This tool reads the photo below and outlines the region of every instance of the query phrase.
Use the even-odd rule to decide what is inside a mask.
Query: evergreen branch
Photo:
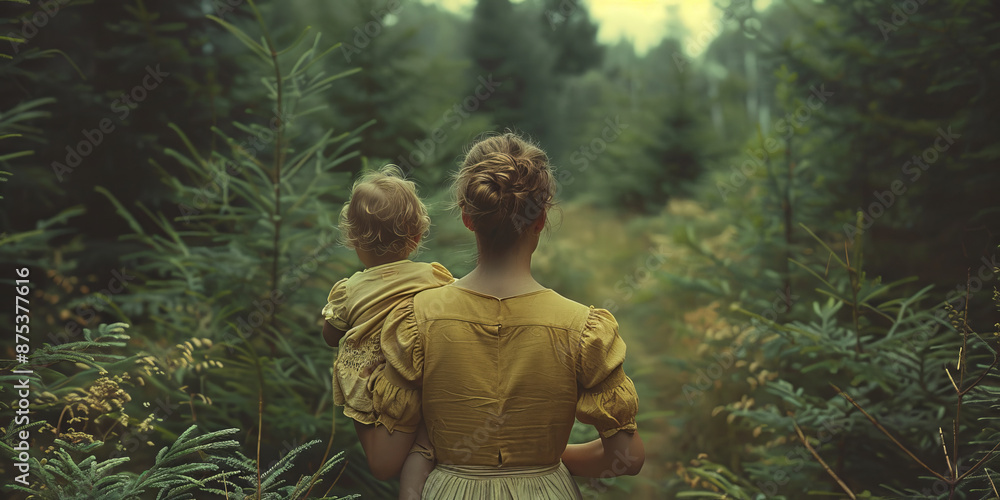
[[[234,35],[237,39],[254,52],[264,58],[268,58],[268,54],[263,47],[252,39],[243,31],[239,28],[227,22],[222,19],[212,15],[206,15],[207,18],[221,25],[225,29]]]
[[[330,435],[324,455],[320,463],[325,463],[331,451],[333,442],[336,432],[336,411],[333,411],[331,418],[331,426]],[[308,486],[308,490],[306,491],[305,496],[307,499],[315,485],[316,479],[320,474],[318,471],[313,477]],[[335,371],[331,370],[331,391],[335,380]],[[340,476],[338,474],[338,478],[333,483],[335,485]],[[341,474],[344,472],[342,467]]]
[[[0,162],[3,162],[22,157],[30,156],[34,154],[34,150],[23,150],[25,151],[20,151],[8,154],[0,155]]]
[[[282,223],[281,200],[280,187],[282,178],[281,174],[284,158],[284,133],[285,125],[284,121],[283,84],[280,65],[275,47],[270,37],[269,31],[254,1],[248,0],[250,6],[261,27],[262,33],[266,41],[275,73],[277,122],[275,126],[276,130],[273,179],[274,211],[271,219],[274,225],[272,248],[271,284],[272,288],[278,288],[278,275],[280,236]],[[277,315],[278,304],[275,304],[269,321],[274,328]],[[261,391],[261,406],[263,403],[263,395]],[[258,440],[258,448],[260,444]]]
[[[129,225],[135,234],[148,238],[148,234],[143,229],[141,225],[125,208],[118,200],[115,196],[102,186],[97,186],[93,189],[99,193],[105,196],[114,206],[118,214],[127,221]]]
[[[814,271],[806,265],[794,259],[789,259],[792,263],[797,265],[815,277],[820,281],[826,285],[832,290],[837,290],[837,288],[827,280]],[[841,298],[834,295],[838,300],[842,300],[846,302],[846,300]]]
[[[830,385],[843,397],[857,409],[875,426],[912,459],[933,475],[943,481],[947,482],[951,481],[935,471],[925,464],[918,458],[907,448],[902,444],[872,416],[866,411],[845,392],[835,385],[831,383]]]
[[[290,43],[289,46],[282,50],[277,53],[278,56],[285,54],[297,47],[302,41],[308,32],[312,29],[311,26],[306,26],[300,33],[297,38]],[[317,38],[319,36],[317,33]]]
[[[957,481],[960,481],[977,470],[981,466],[989,460],[992,459],[993,455],[1000,447],[1000,441],[989,451],[983,457],[967,471],[959,477],[958,477]]]
[[[769,320],[759,314],[753,313],[741,307],[736,307],[735,310],[753,318],[760,320],[769,327],[779,331],[784,331],[797,333],[814,341],[818,341],[820,336],[815,333],[806,331],[802,329],[793,326],[780,324],[775,321]]]
[[[52,54],[57,54],[63,57],[74,69],[81,78],[83,80],[87,80],[86,76],[83,73],[73,60],[67,54],[60,50],[56,49],[46,49],[48,50],[43,50],[37,53],[35,57],[46,57]]]
[[[847,263],[840,259],[834,251],[820,238],[811,230],[803,223],[799,223],[800,228],[801,227],[811,236],[827,250],[832,258],[838,262],[842,267],[848,267]]]
[[[982,381],[1000,362],[1000,354],[995,353],[993,361],[991,363],[969,387],[962,389],[959,393],[960,396],[963,396],[973,389],[977,387]]]
[[[852,500],[856,500],[856,496],[851,490],[836,474],[826,463],[813,448],[809,443],[799,426],[793,422],[794,428],[800,440],[812,455],[820,464],[824,469],[848,495]]]

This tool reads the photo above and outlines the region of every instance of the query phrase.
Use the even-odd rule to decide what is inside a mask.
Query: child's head
[[[470,220],[476,232],[489,251],[502,251],[516,241],[524,231],[546,213],[552,205],[557,186],[547,154],[535,144],[511,132],[502,134],[486,136],[471,145],[455,178],[454,186],[457,205]]]
[[[405,180],[400,169],[393,165],[388,165],[376,171],[370,171],[357,180],[353,186],[350,198],[341,211],[339,225],[342,240],[345,246],[356,250],[360,254],[373,255],[384,261],[405,259],[418,247],[420,240],[429,229],[430,220],[425,206],[417,196],[415,184],[411,181]]]

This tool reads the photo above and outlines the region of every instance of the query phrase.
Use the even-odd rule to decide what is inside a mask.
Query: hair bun
[[[477,232],[484,231],[509,238],[520,233],[523,228],[551,206],[555,188],[555,181],[548,163],[548,157],[540,148],[512,133],[484,138],[471,146],[455,179],[455,191],[457,204],[472,220]]]

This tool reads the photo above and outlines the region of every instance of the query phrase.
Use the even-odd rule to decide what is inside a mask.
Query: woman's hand
[[[563,462],[572,475],[584,477],[612,477],[622,475],[637,475],[641,469],[645,458],[644,447],[638,432],[620,431],[607,438],[603,438],[582,444],[571,444],[567,446],[561,457]]]

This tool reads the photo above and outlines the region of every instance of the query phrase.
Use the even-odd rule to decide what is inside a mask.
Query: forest
[[[464,7],[414,0],[4,0],[0,41],[0,278],[3,290],[0,312],[0,449],[4,499],[397,498],[398,483],[373,477],[351,422],[332,401],[331,372],[336,350],[323,342],[321,312],[332,283],[364,268],[354,252],[341,246],[336,218],[360,173],[395,163],[415,181],[430,210],[432,228],[415,260],[441,263],[459,277],[476,267],[476,244],[454,208],[451,183],[466,146],[483,132],[513,130],[539,142],[557,170],[558,202],[531,265],[538,281],[573,300],[612,311],[628,348],[625,370],[636,384],[646,461],[638,476],[576,480],[584,498],[849,499],[1000,499],[1000,2],[985,0],[705,0],[622,2],[667,15],[653,46],[601,39],[600,0],[469,0]],[[703,23],[683,22],[681,11],[702,4],[711,12]],[[570,442],[595,440],[596,430],[577,422]]]

